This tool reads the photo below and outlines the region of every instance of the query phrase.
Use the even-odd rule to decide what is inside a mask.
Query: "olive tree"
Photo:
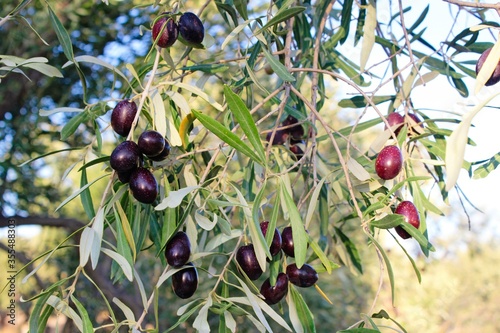
[[[448,0],[450,21],[444,41],[427,37],[438,27],[428,21],[434,2],[417,10],[402,1],[276,1],[267,2],[225,1],[106,2],[98,7],[135,13],[130,17],[141,17],[132,35],[145,47],[145,52],[129,60],[113,52],[88,54],[79,46],[77,28],[70,25],[73,14],[50,0],[35,4],[57,38],[56,47],[66,63],[59,65],[34,53],[24,58],[7,54],[0,56],[2,79],[32,74],[60,82],[70,75],[79,80],[72,86],[80,100],[39,110],[39,116],[61,121],[56,149],[50,147],[22,163],[28,166],[69,151],[77,156],[76,161],[58,160],[65,174],[78,175],[79,183],[57,203],[53,214],[76,202],[84,215],[59,244],[22,268],[26,281],[63,250],[74,247],[79,261],[71,274],[23,299],[30,303],[29,330],[43,331],[51,314],[60,312],[82,332],[97,330],[166,331],[191,328],[200,331],[316,331],[316,327],[332,327],[332,323],[320,323],[310,304],[322,302],[321,308],[333,312],[329,286],[342,266],[363,274],[362,253],[374,252],[385,275],[382,281],[394,292],[397,281],[383,239],[390,236],[401,248],[420,281],[420,273],[406,244],[415,244],[425,257],[436,251],[426,229],[428,214],[443,215],[435,198],[447,203],[449,192],[455,190],[460,169],[466,169],[470,176],[485,177],[497,166],[497,155],[486,161],[464,161],[465,146],[473,143],[467,136],[474,116],[498,95],[489,89],[500,77],[495,70],[500,58],[500,44],[495,42],[496,23],[487,20],[500,6]],[[479,100],[462,115],[421,109],[412,94],[441,76],[463,97],[476,94]],[[379,332],[384,325],[405,331],[388,309],[378,309],[376,291],[358,319],[336,328],[345,332]],[[5,13],[0,24],[28,21],[32,1],[27,0]],[[87,309],[99,303],[108,318],[100,322]],[[457,23],[466,16],[474,25],[465,27]],[[123,287],[127,292],[113,294],[113,285]],[[98,5],[83,0],[86,8]],[[174,306],[162,304],[164,297]],[[96,291],[91,298],[86,288]],[[351,110],[348,117],[340,111]]]

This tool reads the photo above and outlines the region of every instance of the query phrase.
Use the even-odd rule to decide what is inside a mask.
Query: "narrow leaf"
[[[278,76],[284,81],[290,82],[294,82],[295,78],[280,61],[273,56],[270,52],[266,50],[266,47],[262,47],[262,49],[267,60],[271,67]]]
[[[211,96],[207,94],[199,88],[194,85],[180,82],[165,81],[167,82],[162,82],[162,84],[167,85],[172,85],[180,89],[182,89],[190,92],[205,100],[206,101],[216,109],[219,111],[223,111],[224,109],[220,103],[216,102],[214,98]]]
[[[353,158],[349,158],[347,162],[347,166],[349,170],[358,180],[363,181],[370,180],[368,179],[372,178],[369,172],[365,170],[365,169],[357,160]]]
[[[245,21],[239,25],[229,33],[221,45],[221,50],[223,50],[244,28],[248,26],[248,25],[251,21],[249,20],[247,20]]]
[[[168,208],[174,208],[179,206],[182,202],[182,201],[188,194],[197,189],[201,187],[199,186],[188,186],[186,187],[176,191],[170,191],[167,197],[164,198],[161,203],[156,206],[154,210],[164,210]]]
[[[39,63],[28,63],[23,65],[23,67],[27,67],[35,70],[49,77],[54,77],[63,78],[63,76],[61,72],[55,67],[47,64]]]
[[[371,105],[364,97],[365,96],[355,96],[349,99],[344,99],[339,101],[338,105],[343,108],[363,108],[370,104]],[[395,97],[394,95],[386,95],[382,96],[375,96],[371,98],[371,102],[375,105],[383,103],[389,101],[394,101]]]
[[[60,137],[62,141],[64,141],[72,135],[74,134],[78,127],[89,119],[89,117],[88,113],[84,112],[78,114],[69,120],[64,126],[61,131]]]
[[[49,13],[50,19],[58,39],[61,44],[63,51],[65,55],[68,60],[73,60],[74,58],[73,50],[71,40],[69,34],[48,3],[47,2],[47,6]]]
[[[83,191],[101,179],[110,175],[111,174],[105,174],[82,187],[72,194],[59,205],[55,210],[56,211],[57,211],[64,206],[69,202],[75,198],[77,196]]]
[[[95,211],[94,209],[92,197],[89,188],[87,188],[87,189],[81,192],[80,197],[82,204],[83,207],[86,214],[90,221],[95,215]],[[81,172],[81,176],[80,187],[81,187],[85,186],[88,182],[87,176],[86,169],[82,169]]]
[[[92,226],[92,230],[94,230],[94,236],[92,242],[93,242],[90,254],[91,264],[92,262],[92,268],[95,269],[97,265],[100,254],[100,252],[102,241],[104,229],[104,209],[102,206],[98,211],[93,222]]]
[[[46,325],[47,321],[41,319],[46,319],[41,317],[42,311],[44,308],[47,301],[52,294],[55,288],[56,287],[52,286],[41,295],[38,299],[33,308],[30,312],[29,321],[29,332],[44,332]]]
[[[232,113],[243,131],[247,137],[250,143],[259,157],[263,160],[265,159],[265,152],[259,134],[257,127],[248,109],[242,99],[237,95],[226,85],[224,87],[224,93],[229,109]]]
[[[387,271],[389,278],[391,290],[392,299],[392,303],[394,306],[395,298],[395,286],[394,273],[389,259],[384,249],[369,232],[367,235],[368,236],[379,251],[386,265]]]
[[[243,154],[247,156],[259,164],[264,165],[264,161],[246,144],[235,134],[233,133],[218,121],[197,111],[193,110],[192,112],[196,117],[206,128],[223,141]]]
[[[61,299],[56,296],[52,295],[47,299],[47,304],[53,307],[57,310],[56,311],[61,313],[65,315],[67,317],[72,320],[77,329],[81,332],[83,331],[83,325],[82,320],[78,314],[72,309],[66,301]]]
[[[193,328],[197,330],[197,332],[204,333],[209,333],[210,331],[210,326],[208,322],[208,311],[209,309],[212,305],[212,298],[208,297],[207,301],[200,310],[198,314],[193,323]]]
[[[422,248],[427,249],[430,251],[435,251],[435,249],[431,243],[429,243],[428,239],[417,229],[412,225],[404,221],[402,221],[400,225],[406,231],[420,244]]]
[[[487,162],[483,164],[475,170],[474,169],[473,179],[479,179],[484,178],[491,172],[497,168],[500,163],[500,152],[490,158]]]
[[[465,148],[468,138],[468,132],[472,122],[473,117],[489,102],[495,97],[499,95],[500,93],[496,92],[481,102],[465,114],[462,120],[455,130],[453,131],[448,140],[446,147],[446,153],[445,162],[447,173],[446,185],[445,190],[450,191],[455,185],[462,167],[464,159]]]
[[[294,286],[290,286],[289,291],[289,296],[287,296],[287,300],[289,305],[293,304],[290,308],[294,310],[293,316],[299,320],[300,326],[297,325],[297,323],[293,325],[297,332],[316,332],[313,313],[312,313],[301,295]],[[292,313],[289,314],[292,316]]]
[[[135,263],[137,250],[132,230],[127,216],[121,205],[120,201],[116,201],[115,204],[116,209],[120,218],[120,223],[127,242],[130,248],[131,254],[132,252],[133,261]]]
[[[308,238],[299,212],[296,205],[293,201],[291,194],[289,193],[284,183],[281,187],[282,192],[281,194],[287,208],[291,224],[292,231],[292,235],[294,242],[294,247],[295,261],[298,268],[302,267],[305,262],[307,249]]]
[[[300,13],[304,11],[306,8],[301,6],[295,6],[297,7],[293,7],[278,11],[275,16],[268,21],[265,25],[254,33],[254,35],[258,35],[259,34],[264,30],[272,26],[285,21],[290,18],[295,16]]]
[[[121,309],[126,318],[129,323],[129,325],[133,325],[136,322],[134,314],[132,310],[120,300],[118,298],[114,297],[113,297],[112,301]]]
[[[165,107],[163,100],[159,91],[155,90],[156,91],[150,92],[150,97],[152,101],[153,109],[154,128],[165,137],[167,130],[166,118]],[[170,137],[166,137],[173,146],[172,141]]]
[[[122,72],[112,65],[99,58],[88,55],[83,55],[79,56],[73,58],[74,62],[70,60],[61,67],[64,68],[70,65],[75,63],[73,62],[80,63],[84,62],[99,65],[103,67],[107,68],[121,76],[124,80],[125,82],[129,82],[129,78]]]
[[[372,226],[381,229],[386,229],[393,228],[401,224],[404,220],[404,216],[399,214],[389,214],[391,215],[387,215],[382,218],[378,220],[371,221],[370,224]]]
[[[79,301],[72,295],[71,294],[71,299],[76,306],[81,318],[82,318],[82,325],[83,333],[93,333],[94,331],[92,323],[90,319],[90,317],[87,311],[80,301]]]
[[[61,152],[77,150],[82,150],[82,148],[80,147],[74,147],[70,148],[67,148],[54,151],[43,154],[26,161],[20,164],[19,167],[21,167],[30,163],[41,158],[43,158],[51,155],[60,153]]]
[[[257,301],[257,296],[251,292],[246,283],[238,277],[236,276],[248,300],[249,300],[252,307],[257,317],[260,321],[266,328],[269,332],[273,332],[263,313],[262,309],[259,305]]]
[[[133,275],[132,268],[128,261],[121,255],[118,253],[108,249],[102,247],[101,251],[110,257],[117,262],[117,263],[123,271],[125,275],[129,281],[133,281]]]
[[[242,207],[247,225],[250,232],[250,236],[253,244],[258,263],[264,273],[266,270],[266,257],[271,258],[270,252],[264,237],[261,231],[258,220],[254,219],[252,212],[248,207],[248,205],[243,195],[235,185],[233,185],[233,188],[237,194],[239,202],[243,205]],[[263,192],[264,191],[260,191],[259,194]]]
[[[80,263],[80,267],[84,267],[88,261],[92,247],[94,238],[95,236],[95,232],[92,228],[86,227],[83,231],[81,235],[80,242],[79,251]]]
[[[377,24],[377,20],[376,3],[374,0],[370,0],[368,5],[366,9],[367,13],[363,30],[363,38],[361,52],[360,68],[360,72],[364,72],[366,64],[369,58],[370,54],[375,42],[375,32]]]

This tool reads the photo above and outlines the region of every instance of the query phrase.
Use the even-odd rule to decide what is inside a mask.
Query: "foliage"
[[[78,267],[31,298],[30,331],[43,331],[50,313],[65,314],[81,332],[118,329],[166,331],[188,326],[200,331],[236,331],[237,326],[258,330],[319,331],[323,321],[309,305],[328,306],[329,296],[321,290],[331,276],[350,270],[363,274],[362,252],[373,251],[387,271],[393,301],[396,296],[395,267],[381,240],[381,235],[395,235],[393,228],[403,226],[426,257],[435,249],[427,233],[426,214],[443,214],[430,197],[438,193],[445,202],[462,168],[481,178],[497,167],[496,157],[474,163],[463,160],[473,117],[497,95],[485,96],[460,119],[456,114],[440,119],[421,109],[411,97],[415,90],[441,76],[463,97],[470,95],[465,79],[477,76],[468,55],[481,53],[493,43],[475,43],[479,36],[495,30],[495,25],[485,20],[485,8],[469,13],[485,26],[451,33],[443,41],[425,40],[430,5],[417,14],[411,6],[373,1],[314,2],[277,1],[257,5],[239,1],[147,3],[138,2],[98,3],[82,0],[69,3],[24,1],[17,7],[13,4],[0,24],[4,38],[19,39],[15,49],[2,49],[0,60],[2,111],[20,76],[36,82],[36,93],[17,94],[10,112],[2,112],[2,128],[16,125],[0,139],[7,143],[0,170],[3,215],[39,212],[30,205],[43,195],[55,213],[76,203],[86,222],[42,257],[48,262],[73,242],[78,248]],[[132,99],[140,109],[127,140],[135,140],[145,129],[155,129],[165,136],[173,148],[168,159],[162,162],[144,161],[160,184],[160,193],[154,205],[140,204],[108,165],[112,149],[125,138],[118,137],[109,125],[109,111],[120,99]],[[198,269],[200,285],[194,296],[179,307],[167,285],[179,268],[168,267],[163,252],[167,242],[179,229],[187,232],[192,250],[191,260]],[[166,10],[175,14],[198,10],[206,30],[203,45],[190,45],[181,39],[170,48],[161,50],[151,39],[151,21]],[[260,282],[269,277],[271,281],[291,263],[312,265],[320,275],[317,289],[302,290],[290,283],[288,295],[278,306],[269,306],[259,295]],[[55,156],[65,156],[57,167],[62,180],[70,174],[78,180],[69,186],[72,194],[48,193],[53,184],[25,193],[8,174],[10,169],[25,183],[45,166],[44,161]],[[374,162],[379,150],[392,143],[403,151],[404,168],[395,179],[384,181],[375,174]],[[295,257],[272,257],[269,251],[270,238],[263,234],[258,223],[268,219],[271,230],[292,225]],[[383,310],[376,313],[372,306],[360,319],[337,328],[343,332],[380,332],[379,319],[403,331],[403,327]],[[235,248],[252,242],[263,277],[253,282],[238,267]],[[124,290],[139,290],[137,301],[108,293],[91,272],[98,270]],[[418,230],[392,211],[403,200],[412,200],[421,216]],[[474,90],[478,93],[500,57],[500,52],[492,51],[493,56],[485,63]],[[403,128],[388,127],[386,116],[394,111],[406,116]],[[282,144],[270,144],[281,132],[303,129],[299,139],[286,139]],[[87,307],[88,301],[106,311],[108,320],[98,323]],[[123,58],[108,50],[118,44],[137,51]],[[337,88],[354,93],[335,105]],[[98,291],[93,300],[79,287],[83,283]],[[416,263],[398,241],[415,273],[421,279]],[[339,108],[352,109],[351,120],[339,116]],[[291,115],[298,121],[296,125],[283,125]],[[32,117],[26,125],[16,112]],[[359,60],[352,57],[353,46],[359,50]],[[447,125],[459,123],[452,132]],[[35,140],[41,144],[32,149]]]

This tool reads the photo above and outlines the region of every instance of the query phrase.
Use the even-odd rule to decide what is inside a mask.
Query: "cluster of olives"
[[[167,48],[173,45],[177,39],[179,34],[182,37],[183,41],[190,45],[200,45],[204,38],[204,27],[201,21],[197,15],[191,12],[186,12],[182,14],[177,23],[175,20],[176,15],[169,12],[165,12],[154,21],[152,29],[152,35],[153,41],[156,41],[157,45],[162,48]]]
[[[272,145],[283,145],[289,140],[290,145],[289,148],[292,153],[294,153],[297,158],[301,158],[303,156],[304,152],[300,146],[301,145],[305,145],[305,141],[303,140],[304,134],[304,129],[302,125],[298,124],[298,120],[290,115],[282,122],[281,127],[286,127],[286,128],[277,130],[271,143],[272,133],[273,132],[269,132],[266,137],[266,140]]]
[[[153,161],[162,161],[170,154],[170,143],[158,132],[149,130],[142,133],[139,138],[137,143],[130,140],[123,141],[114,149],[110,157],[110,165],[116,172],[121,183],[128,183],[133,196],[140,202],[150,204],[154,202],[158,193],[158,185],[154,176],[151,171],[144,167],[143,157],[145,156]],[[122,100],[114,108],[111,115],[111,126],[116,133],[122,136],[127,137],[132,129],[132,125],[137,113],[137,107],[134,101],[128,100]]]
[[[311,287],[318,281],[318,275],[314,268],[309,264],[305,264],[299,269],[295,263],[286,265],[286,273],[281,272],[277,275],[276,282],[273,287],[268,277],[261,286],[260,291],[267,304],[277,304],[288,292],[288,282],[300,287]],[[239,247],[236,254],[236,260],[240,268],[247,276],[251,280],[257,280],[263,273],[256,256],[253,244],[248,244]],[[294,257],[294,245],[292,233],[292,229],[289,225],[280,233],[277,227],[274,231],[273,239],[269,249],[270,252],[273,257],[278,256],[282,250],[289,257]],[[269,223],[268,221],[264,221],[259,224],[264,237],[267,234]]]
[[[395,178],[401,171],[403,164],[403,157],[400,148],[395,145],[388,145],[381,150],[378,155],[375,162],[375,170],[377,174],[381,179],[388,180]],[[417,229],[420,225],[420,220],[418,211],[415,206],[411,201],[402,201],[396,208],[395,213],[398,214],[403,215],[406,222],[411,224]],[[405,119],[402,115],[396,112],[393,112],[388,115],[386,119],[391,128],[395,127],[394,134],[397,136],[404,125]],[[395,229],[399,236],[405,239],[412,237],[400,226],[397,226]],[[413,113],[408,113],[408,117],[412,119],[417,125],[421,127],[423,126],[421,121],[417,115]]]
[[[168,264],[175,268],[179,268],[183,266],[189,266],[178,271],[172,275],[172,287],[175,294],[182,299],[186,299],[192,296],[198,288],[198,273],[196,267],[189,260],[191,253],[191,248],[189,239],[186,233],[182,231],[178,231],[166,244],[165,253],[165,257]]]
[[[500,80],[500,61],[495,68],[493,72],[490,77],[485,84],[485,86],[490,86],[495,84],[499,82]],[[477,61],[475,70],[477,75],[481,69],[485,62],[492,49],[492,47],[490,47],[483,52]]]

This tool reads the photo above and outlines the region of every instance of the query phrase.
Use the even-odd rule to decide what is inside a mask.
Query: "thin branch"
[[[484,9],[494,9],[500,12],[500,2],[499,2],[495,4],[486,3],[474,2],[455,0],[443,0],[444,2],[448,2],[448,3],[457,5],[463,7],[468,7]]]

